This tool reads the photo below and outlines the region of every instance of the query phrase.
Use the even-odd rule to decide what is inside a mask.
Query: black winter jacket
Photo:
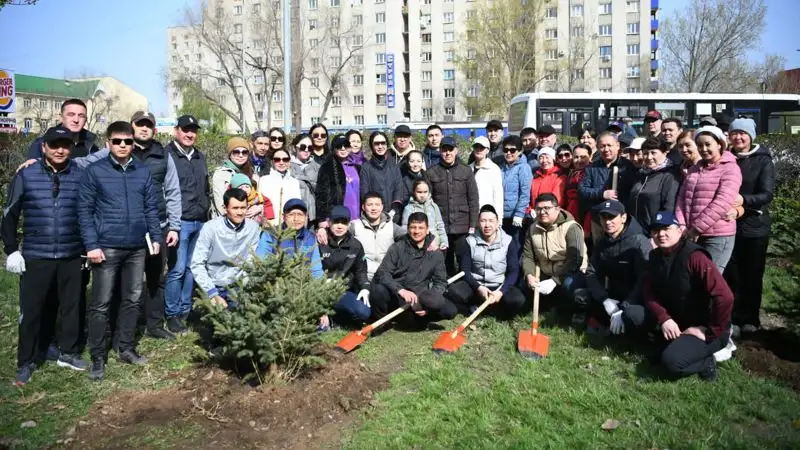
[[[420,249],[407,235],[398,239],[389,249],[373,278],[373,282],[382,284],[392,292],[396,294],[402,289],[406,289],[418,294],[426,290],[443,293],[447,285],[443,252],[437,251],[428,252],[427,248],[434,239],[433,235],[428,234],[423,245]]]
[[[392,154],[387,157],[381,159],[375,155],[368,161],[361,166],[360,174],[360,198],[363,198],[367,193],[372,191],[380,193],[384,202],[384,212],[395,211],[395,222],[398,222],[402,211],[404,190],[402,182],[402,178],[399,167],[395,164]]]
[[[630,304],[642,304],[642,282],[652,248],[650,239],[644,235],[637,221],[629,215],[627,223],[622,233],[616,239],[610,239],[606,236],[602,237],[595,246],[586,271],[586,282],[593,301],[602,302],[608,298],[619,300],[621,309]],[[608,278],[608,290],[605,284]]]
[[[619,168],[618,175],[618,183],[617,190],[618,200],[625,204],[627,201],[630,190],[636,178],[637,170],[635,166],[627,159],[619,157],[607,168],[605,162],[601,159],[586,167],[585,171],[585,175],[580,184],[578,189],[581,202],[590,208],[603,201],[603,192],[612,188],[612,171],[615,166]]]
[[[333,207],[339,205],[343,205],[347,181],[342,163],[336,157],[326,159],[319,170],[317,179],[315,199],[316,203],[316,215],[319,220],[325,220],[329,215]],[[360,167],[356,165],[356,169],[360,174]]]
[[[457,161],[454,165],[447,166],[442,160],[440,164],[430,169],[427,173],[431,186],[431,195],[433,200],[440,208],[445,227],[448,234],[465,234],[469,232],[469,228],[476,228],[477,226],[480,205],[479,205],[477,185],[472,170],[467,166]]]
[[[77,135],[73,132],[73,137],[75,144],[72,148],[70,154],[70,158],[84,157],[99,150],[97,142],[103,140],[98,138],[95,134],[83,128]],[[42,146],[43,140],[40,136],[29,146],[28,153],[28,159],[36,159],[42,157]],[[60,124],[56,128],[68,130]]]
[[[640,169],[637,174],[638,178],[634,183],[631,189],[626,206],[626,211],[638,221],[644,233],[649,235],[649,226],[654,215],[660,211],[667,211],[674,212],[677,194],[680,184],[679,166],[668,163],[668,165],[655,171],[647,169]]]
[[[403,184],[403,201],[404,205],[408,204],[409,200],[413,195],[413,183],[418,180],[423,180],[428,181],[427,173],[425,170],[421,170],[418,174],[411,173],[407,165],[404,165],[401,169],[402,180]]]
[[[191,154],[191,158],[187,157],[176,145],[174,141],[168,144],[165,148],[171,155],[177,171],[179,180],[181,193],[182,213],[181,219],[188,221],[199,221],[204,222],[208,220],[210,208],[210,188],[208,180],[208,170],[205,156],[196,149]]]
[[[348,231],[339,241],[328,232],[328,245],[319,245],[319,250],[323,268],[327,274],[328,278],[339,277],[347,280],[349,290],[356,293],[360,290],[370,288],[370,283],[367,276],[367,267],[363,245]]]
[[[765,237],[770,235],[771,217],[769,213],[769,206],[773,199],[775,180],[775,169],[771,154],[768,149],[756,145],[747,156],[737,155],[737,161],[742,174],[742,184],[739,191],[744,200],[745,214],[737,220],[737,235],[744,237]]]

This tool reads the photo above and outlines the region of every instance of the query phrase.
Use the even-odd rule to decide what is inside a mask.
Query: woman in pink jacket
[[[727,213],[731,205],[736,201],[742,180],[742,175],[734,155],[725,150],[727,141],[722,131],[715,126],[705,126],[696,130],[695,139],[701,159],[698,163],[689,168],[687,175],[678,193],[676,208],[677,219],[686,229],[687,238],[696,241],[708,251],[718,269],[722,274],[731,256],[735,240],[736,230],[736,221],[728,219]]]

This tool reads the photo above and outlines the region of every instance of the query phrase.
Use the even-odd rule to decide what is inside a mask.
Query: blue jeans
[[[191,310],[194,279],[190,269],[190,264],[192,256],[203,222],[197,221],[182,221],[178,246],[171,251],[165,289],[165,296],[166,316],[170,318],[189,314]]]
[[[347,291],[342,296],[339,301],[335,304],[333,308],[338,318],[343,321],[366,322],[371,317],[371,308],[366,306],[363,302],[357,299],[357,294]]]
[[[735,236],[703,236],[698,239],[698,244],[707,250],[711,256],[712,260],[717,267],[720,273],[724,273],[726,267],[732,255],[735,242]]]

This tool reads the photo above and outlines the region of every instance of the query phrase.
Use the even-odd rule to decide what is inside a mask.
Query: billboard
[[[395,108],[396,103],[395,90],[395,61],[393,53],[385,53],[386,73],[386,83],[387,87],[386,104],[387,108],[391,109]]]
[[[8,70],[0,69],[0,113],[15,113],[15,88],[14,73]]]

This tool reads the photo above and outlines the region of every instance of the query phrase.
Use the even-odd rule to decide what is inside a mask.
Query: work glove
[[[605,310],[609,316],[611,316],[615,313],[620,310],[619,306],[619,301],[614,299],[608,298],[602,302]]]
[[[371,307],[369,300],[370,292],[368,289],[361,289],[357,296],[357,300],[362,302],[365,306],[370,307]]]
[[[542,281],[539,284],[539,292],[544,295],[548,295],[551,294],[557,285],[555,281],[556,280],[550,279]]]
[[[512,225],[515,227],[522,227],[523,223],[523,218],[521,217],[514,217],[512,221]]]
[[[610,330],[614,335],[618,335],[624,333],[625,329],[624,324],[622,317],[622,310],[619,310],[611,315],[610,324]]]
[[[6,270],[12,273],[20,275],[26,271],[25,261],[20,251],[15,251],[8,256],[6,264]]]

